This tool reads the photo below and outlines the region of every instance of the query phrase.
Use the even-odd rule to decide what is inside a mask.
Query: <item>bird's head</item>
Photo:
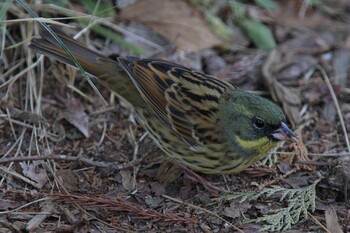
[[[219,116],[220,126],[222,127],[225,137],[230,148],[237,155],[250,157],[251,156],[256,156],[260,158],[274,147],[275,147],[278,141],[284,141],[295,140],[296,136],[287,126],[285,116],[281,108],[273,102],[265,98],[246,92],[238,90],[235,90],[230,93],[226,93],[220,104]]]

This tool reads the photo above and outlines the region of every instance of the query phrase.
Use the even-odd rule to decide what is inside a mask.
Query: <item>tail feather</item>
[[[56,28],[52,27],[53,30],[77,60],[83,68],[86,71],[97,77],[108,75],[108,73],[114,73],[122,71],[117,62],[112,60],[105,56],[99,54],[88,48],[82,44],[77,41],[72,39]],[[33,39],[29,47],[34,50],[47,56],[52,57],[60,61],[73,66],[76,66],[65,50],[61,47],[54,37],[46,30],[42,29],[40,32],[41,39]]]
[[[65,45],[81,66],[85,71],[97,77],[99,82],[105,87],[113,91],[127,100],[134,106],[142,105],[144,101],[140,96],[136,88],[132,82],[118,62],[100,54],[86,47],[86,46],[71,38],[56,28],[52,27],[53,30]],[[67,53],[59,44],[53,36],[46,30],[42,29],[40,33],[41,38],[36,38],[31,41],[30,48],[37,52],[53,58],[70,65],[75,66],[77,65],[75,64]]]

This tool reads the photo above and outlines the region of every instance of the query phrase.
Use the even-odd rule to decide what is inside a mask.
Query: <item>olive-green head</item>
[[[219,124],[222,128],[227,143],[232,151],[241,156],[261,156],[265,154],[274,147],[279,140],[289,140],[295,138],[296,136],[285,124],[286,118],[281,108],[273,102],[265,98],[246,92],[239,90],[232,90],[232,92],[226,93],[221,100],[219,112]]]

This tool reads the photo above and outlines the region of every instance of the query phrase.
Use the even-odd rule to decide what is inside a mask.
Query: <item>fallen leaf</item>
[[[289,161],[285,160],[281,162],[277,165],[277,167],[281,173],[285,174],[290,172],[293,169]]]
[[[0,210],[2,211],[6,210],[5,211],[13,209],[18,207],[19,205],[20,207],[20,203],[13,201],[2,199],[0,199]]]
[[[145,25],[171,42],[176,45],[179,50],[183,50],[187,52],[193,51],[197,51],[219,45],[223,43],[222,39],[215,35],[210,28],[201,13],[185,1],[181,0],[164,0],[160,1],[156,0],[141,0],[121,10],[120,18],[137,21]]]
[[[206,73],[208,74],[215,75],[225,68],[227,65],[224,59],[220,56],[211,50],[207,50],[203,53],[203,57],[202,59],[204,64],[205,70]]]
[[[326,100],[324,105],[322,109],[323,116],[330,122],[335,123],[336,121],[337,111],[336,113],[336,108],[333,101],[329,100],[330,101]]]
[[[55,208],[55,206],[51,201],[47,201],[49,202],[44,203],[41,208],[41,212],[37,213],[33,218],[26,223],[26,230],[29,232],[34,232],[37,228],[38,230],[39,225],[43,223],[47,217],[51,216],[52,212],[54,212]]]
[[[263,66],[263,76],[267,86],[274,100],[282,103],[283,109],[288,118],[294,127],[295,127],[300,120],[299,112],[301,107],[301,97],[297,90],[286,86],[280,83],[275,76],[275,67],[276,63],[280,63],[282,59],[281,56],[281,51],[274,50],[270,52],[267,60]]]
[[[33,162],[28,164],[24,162],[21,162],[19,163],[22,169],[22,171],[24,175],[37,183],[39,187],[43,187],[47,181],[48,179],[47,173],[46,172],[43,168],[39,166],[41,163],[37,161],[33,161]]]
[[[335,210],[331,209],[326,209],[325,214],[326,224],[327,230],[328,228],[329,232],[336,233],[343,233],[342,227],[341,227],[339,223],[337,214]]]
[[[335,43],[335,36],[330,32],[321,32],[317,34],[301,34],[285,42],[279,46],[279,51],[285,53],[293,51],[296,52],[310,53],[312,54],[317,53],[321,53],[329,50]]]
[[[244,214],[247,210],[251,208],[251,204],[247,203],[243,203],[235,202],[235,201],[230,204],[230,207],[228,207],[224,208],[224,210],[223,214],[228,217],[233,218],[237,218]]]
[[[150,182],[150,187],[152,192],[154,192],[155,196],[159,197],[160,196],[164,194],[166,194],[165,185],[161,184],[157,182],[152,182],[151,184]]]
[[[72,97],[72,96],[67,99],[63,99],[63,97],[56,97],[63,103],[65,107],[64,111],[61,115],[61,117],[65,118],[68,122],[74,126],[87,138],[89,137],[89,131],[88,126],[89,118],[85,111],[84,107],[80,101],[79,99]]]
[[[236,55],[234,56],[234,60],[229,62],[226,66],[221,68],[221,69],[218,73],[214,74],[219,78],[229,82],[235,85],[240,86],[242,85],[242,83],[247,81],[247,79],[251,80],[250,77],[249,73],[253,72],[253,71],[258,69],[262,62],[262,55],[261,53],[259,54],[246,54]]]
[[[348,81],[349,72],[350,60],[350,50],[348,49],[342,48],[335,51],[335,52],[332,63],[334,70],[335,83],[341,86],[345,87]]]
[[[77,191],[79,183],[77,177],[76,177],[71,169],[61,169],[57,171],[57,177],[58,177],[65,188],[70,191]]]
[[[290,80],[294,80],[299,79],[299,77],[305,73],[317,64],[317,60],[313,57],[309,55],[296,55],[291,59],[291,63],[281,68],[278,72],[278,80],[281,81]]]
[[[159,197],[153,197],[149,195],[148,194],[145,198],[145,202],[149,208],[150,207],[152,209],[154,209],[158,207],[163,200],[163,198]]]
[[[324,92],[323,94],[321,90],[319,85],[314,85],[311,89],[307,89],[307,90],[303,92],[304,102],[305,102],[311,105],[317,105],[321,103],[322,102],[322,98],[320,97],[324,96]]]
[[[130,190],[134,188],[135,188],[135,180],[133,179],[132,172],[129,170],[121,170],[120,173],[122,177],[122,185],[126,190]]]

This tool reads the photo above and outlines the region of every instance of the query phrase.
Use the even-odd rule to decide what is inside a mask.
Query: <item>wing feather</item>
[[[119,58],[118,60],[126,71],[143,98],[155,115],[177,135],[189,145],[194,148],[222,143],[217,137],[212,137],[213,133],[217,135],[221,133],[221,129],[217,128],[217,114],[219,106],[219,98],[229,89],[235,88],[231,84],[217,79],[214,77],[196,72],[179,65],[170,62],[158,60],[127,58]]]

